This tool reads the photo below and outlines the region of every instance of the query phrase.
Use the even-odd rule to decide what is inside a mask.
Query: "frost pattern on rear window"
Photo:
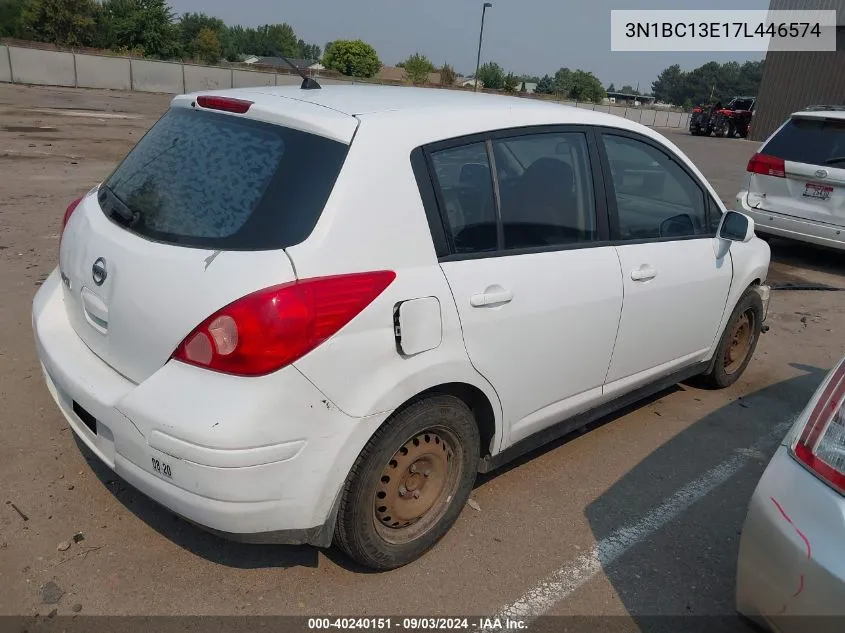
[[[286,146],[279,135],[254,126],[240,125],[237,120],[226,121],[218,115],[185,112],[194,116],[166,116],[143,138],[110,179],[108,185],[132,209],[140,212],[141,221],[146,228],[155,232],[199,238],[225,238],[237,233],[249,219],[262,197],[280,162]]]

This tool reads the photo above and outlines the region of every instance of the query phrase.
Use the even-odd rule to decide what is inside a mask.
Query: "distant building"
[[[652,104],[655,100],[655,96],[639,95],[629,93],[613,92],[607,92],[607,97],[610,103],[625,103],[628,105],[639,106],[645,104]]]
[[[845,105],[845,0],[771,0],[769,10],[837,10],[836,51],[792,52],[769,51],[766,56],[762,79],[753,116],[749,138],[758,141],[763,141],[779,127],[791,113],[812,105]]]

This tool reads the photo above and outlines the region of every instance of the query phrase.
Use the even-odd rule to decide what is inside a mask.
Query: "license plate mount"
[[[833,186],[810,182],[806,182],[803,197],[809,198],[814,200],[825,201],[829,200],[832,192],[833,192]]]

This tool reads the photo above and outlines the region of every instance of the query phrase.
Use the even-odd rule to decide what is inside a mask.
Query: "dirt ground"
[[[30,311],[34,292],[56,263],[59,227],[66,204],[101,180],[166,108],[170,96],[0,85],[0,614],[163,614],[370,614],[495,614],[520,601],[537,604],[537,586],[545,592],[547,612],[557,615],[731,615],[738,536],[752,490],[783,432],[831,366],[845,351],[845,292],[777,290],[773,293],[769,325],[746,375],[730,389],[711,393],[680,385],[479,480],[473,501],[438,547],[413,565],[381,575],[362,572],[335,550],[233,544],[199,531],[134,491],[78,444],[49,396],[40,373],[31,332]],[[740,140],[694,138],[680,130],[665,133],[695,160],[728,204],[734,197],[755,144]],[[843,255],[773,241],[772,280],[782,287],[799,283],[845,287]],[[588,574],[582,561],[626,526],[644,526],[618,555]],[[726,481],[707,490],[708,473],[735,454],[743,465]],[[700,494],[687,506],[670,505],[675,493],[691,484]],[[578,582],[567,586],[549,580],[576,569]],[[667,520],[656,521],[655,508],[671,508]]]

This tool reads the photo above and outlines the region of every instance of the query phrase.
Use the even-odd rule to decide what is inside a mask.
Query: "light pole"
[[[479,79],[478,78],[478,73],[480,68],[480,64],[481,50],[483,37],[484,23],[485,14],[487,8],[492,8],[492,3],[488,2],[484,2],[483,6],[478,50],[477,63],[474,84],[474,91],[477,91]]]

